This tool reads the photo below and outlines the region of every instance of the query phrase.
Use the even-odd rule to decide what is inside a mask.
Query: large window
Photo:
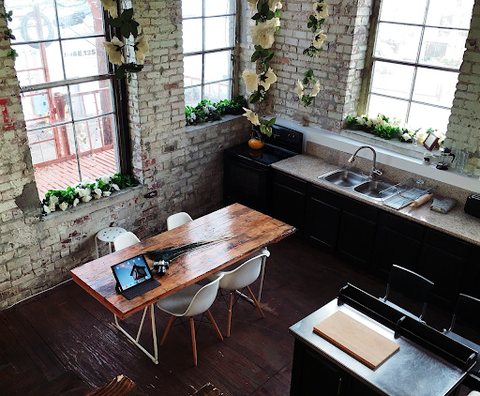
[[[372,57],[372,71],[369,87],[367,113],[372,116],[380,113],[401,119],[412,128],[434,128],[445,134],[452,105],[470,23],[474,0],[381,0],[375,42]]]
[[[113,87],[114,82],[109,74],[107,59],[103,44],[105,33],[102,7],[99,0],[5,0],[5,10],[14,12],[9,26],[17,40],[12,40],[12,47],[19,53],[15,65],[22,93],[22,104],[37,185],[40,197],[49,189],[63,189],[67,186],[73,186],[87,178],[91,181],[105,174],[112,174],[119,171],[117,149],[117,125]]]
[[[202,100],[206,99],[215,102],[225,99],[231,99],[232,93],[233,56],[235,45],[235,0],[182,0],[183,28],[184,74],[185,99],[186,105],[195,106]]]

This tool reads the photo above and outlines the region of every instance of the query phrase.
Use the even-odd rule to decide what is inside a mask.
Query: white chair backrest
[[[135,244],[136,243],[140,242],[139,238],[133,233],[131,232],[125,232],[116,237],[113,242],[114,243],[115,251],[117,251],[125,248]]]
[[[253,257],[233,270],[223,273],[223,277],[220,282],[220,288],[228,290],[239,290],[251,284],[259,277],[263,261],[271,254],[268,251],[264,252],[263,251],[255,257]]]
[[[196,293],[186,311],[184,315],[188,317],[197,315],[203,313],[209,309],[215,300],[219,287],[219,283],[223,276],[222,274],[216,276],[214,280],[204,286]]]
[[[189,222],[193,221],[193,220],[189,214],[185,212],[179,212],[168,217],[167,220],[167,229],[170,230],[174,228],[178,227]]]

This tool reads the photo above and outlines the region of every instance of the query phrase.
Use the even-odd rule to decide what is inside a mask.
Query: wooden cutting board
[[[374,370],[401,348],[399,345],[385,337],[341,311],[338,311],[333,314],[314,326],[313,331],[357,359],[368,367]]]

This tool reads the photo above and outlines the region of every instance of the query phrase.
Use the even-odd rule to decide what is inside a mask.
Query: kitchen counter
[[[430,203],[425,204],[418,208],[407,207],[400,210],[396,210],[382,204],[381,202],[363,195],[352,190],[342,188],[321,179],[317,177],[342,167],[342,165],[336,165],[329,163],[318,157],[307,154],[302,154],[272,164],[273,168],[312,183],[379,208],[383,210],[440,231],[470,243],[480,246],[480,219],[465,213],[463,209],[467,192],[460,197],[453,191],[451,196],[443,190],[441,195],[455,197],[458,202],[456,206],[446,214],[438,213],[430,210]],[[405,173],[403,181],[413,176]],[[389,175],[384,175],[386,179],[390,179]]]

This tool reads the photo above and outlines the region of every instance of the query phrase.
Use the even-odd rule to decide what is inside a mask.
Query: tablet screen
[[[139,255],[121,263],[112,266],[112,270],[119,286],[123,292],[124,291],[134,286],[147,280],[152,278],[152,275],[143,255]]]

